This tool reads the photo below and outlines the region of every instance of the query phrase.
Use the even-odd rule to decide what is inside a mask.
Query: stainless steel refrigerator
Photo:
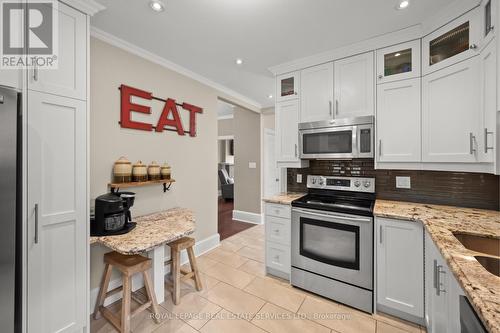
[[[21,191],[22,187],[21,148],[21,94],[15,90],[0,86],[0,332],[21,332],[22,268],[22,225],[21,220],[22,198]]]

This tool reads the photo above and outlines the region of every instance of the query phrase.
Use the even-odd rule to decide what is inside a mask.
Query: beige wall
[[[260,150],[260,114],[240,107],[235,107],[234,122],[235,175],[234,174],[235,182],[235,195],[234,209],[236,210],[260,214],[261,210],[260,170],[261,166]],[[256,169],[250,169],[249,167],[249,162],[256,162]]]
[[[218,135],[221,136],[229,136],[234,134],[234,119],[220,119],[222,120],[218,120]]]
[[[172,165],[172,173],[177,182],[173,184],[170,192],[164,193],[160,185],[134,189],[137,195],[132,214],[136,216],[179,206],[190,208],[195,211],[197,228],[195,236],[198,241],[217,234],[217,181],[215,176],[217,172],[217,91],[209,87],[96,39],[92,38],[90,59],[91,71],[91,106],[90,159],[91,199],[107,192],[107,184],[111,179],[112,163],[121,156],[126,156],[133,162],[139,160],[148,163],[154,160],[160,163],[167,162]],[[122,83],[151,92],[156,96],[164,98],[173,98],[180,102],[186,102],[202,107],[205,111],[197,117],[197,137],[181,136],[174,132],[154,133],[120,128],[118,122],[120,118],[120,93],[118,88]],[[99,280],[103,271],[102,254],[110,250],[94,244],[91,248],[91,289],[98,287]],[[156,122],[163,103],[152,102],[153,114],[140,119]],[[183,116],[183,123],[188,126],[187,112],[178,109]]]
[[[272,107],[263,109],[262,108],[261,125],[262,128],[275,129],[275,112],[274,107]]]

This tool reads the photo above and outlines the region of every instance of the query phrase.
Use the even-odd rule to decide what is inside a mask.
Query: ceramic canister
[[[147,168],[145,164],[142,163],[142,161],[138,161],[137,163],[133,165],[132,174],[133,181],[140,182],[149,180],[148,179]]]
[[[148,174],[149,180],[157,180],[161,178],[160,171],[160,165],[153,161],[148,167]]]
[[[163,179],[167,179],[167,180],[171,179],[171,167],[166,163],[161,166],[161,178]]]
[[[127,158],[122,156],[114,163],[113,170],[113,182],[116,183],[122,183],[131,182],[132,180],[132,165],[131,163]]]

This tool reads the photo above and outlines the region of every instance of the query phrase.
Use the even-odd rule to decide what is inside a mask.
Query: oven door
[[[307,271],[367,289],[372,290],[373,268],[373,219],[369,217],[356,216],[345,214],[327,212],[298,208],[294,208],[292,212],[292,266]]]
[[[340,158],[356,158],[358,153],[358,148],[357,137],[358,133],[357,126],[343,126],[339,127],[333,127],[299,130],[299,140],[300,158],[305,159],[312,159],[325,158],[329,159]]]

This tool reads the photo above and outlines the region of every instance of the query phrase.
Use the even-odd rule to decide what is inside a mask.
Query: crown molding
[[[190,70],[142,48],[135,45],[115,36],[95,27],[91,26],[90,30],[91,36],[133,54],[185,76],[208,86],[232,98],[236,99],[236,101],[230,101],[238,104],[245,103],[260,111],[262,107],[260,103],[237,92]]]
[[[65,3],[70,6],[78,10],[83,12],[88,15],[92,16],[101,11],[107,8],[96,1],[92,0],[61,0],[61,2]]]

